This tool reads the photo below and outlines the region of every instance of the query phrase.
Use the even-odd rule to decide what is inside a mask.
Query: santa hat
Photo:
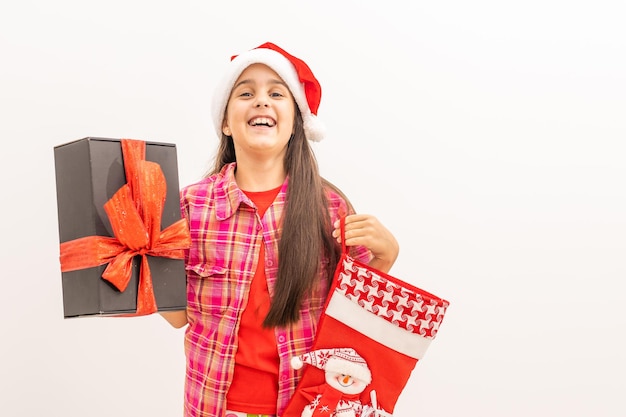
[[[214,94],[212,106],[212,115],[215,128],[219,138],[222,133],[223,119],[228,101],[235,82],[242,72],[251,65],[256,63],[265,64],[276,72],[287,85],[294,98],[303,117],[305,135],[309,140],[317,142],[323,139],[325,129],[316,116],[321,99],[321,86],[306,63],[298,58],[291,55],[279,47],[271,43],[266,43],[256,48],[233,57],[222,80],[218,84]]]
[[[352,348],[335,348],[331,349],[320,349],[291,358],[291,366],[295,369],[300,369],[306,363],[328,372],[335,372],[351,376],[368,384],[371,382],[371,373],[365,360]]]

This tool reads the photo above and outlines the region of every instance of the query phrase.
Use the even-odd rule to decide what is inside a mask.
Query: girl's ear
[[[231,136],[231,130],[228,125],[227,122],[227,117],[225,113],[223,120],[222,127],[222,132],[227,136]]]
[[[222,124],[222,132],[227,136],[231,136],[231,132],[232,133],[227,123],[227,114],[225,110]]]

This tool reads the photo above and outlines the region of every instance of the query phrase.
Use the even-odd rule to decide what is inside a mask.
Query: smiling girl
[[[311,349],[319,319],[340,254],[339,219],[345,215],[345,242],[354,258],[387,272],[396,260],[399,247],[394,237],[373,215],[355,214],[349,202],[339,190],[320,176],[316,159],[308,141],[320,141],[324,134],[317,116],[322,89],[307,64],[273,44],[267,43],[233,58],[215,94],[212,108],[213,120],[220,142],[213,169],[206,178],[181,190],[182,213],[188,220],[193,243],[186,256],[187,282],[187,311],[161,314],[175,327],[187,326],[185,333],[185,350],[187,362],[184,416],[213,417],[257,415],[270,416],[280,415],[294,392],[301,372],[290,367],[290,359]]]

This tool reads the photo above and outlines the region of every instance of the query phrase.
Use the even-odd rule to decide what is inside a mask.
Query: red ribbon
[[[183,218],[161,231],[161,220],[166,194],[166,180],[159,164],[145,160],[145,141],[122,139],[121,144],[127,182],[103,205],[112,226],[114,237],[96,236],[89,236],[62,243],[60,247],[61,272],[66,272],[108,264],[102,276],[123,293],[132,277],[132,261],[135,256],[141,255],[142,259],[140,271],[136,313],[131,315],[138,316],[151,314],[158,311],[154,294],[151,274],[146,255],[178,259],[184,259],[184,250],[190,246],[191,242],[187,221]]]

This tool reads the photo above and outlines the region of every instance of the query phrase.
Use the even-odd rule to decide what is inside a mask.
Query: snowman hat
[[[335,372],[351,376],[368,384],[371,382],[371,373],[365,360],[352,348],[335,348],[331,349],[320,349],[291,358],[291,366],[295,369],[300,369],[306,363],[328,372]]]
[[[321,86],[309,67],[304,61],[291,55],[276,45],[268,42],[263,44],[256,48],[238,55],[233,56],[224,76],[214,92],[212,107],[212,116],[217,135],[221,138],[223,121],[227,104],[234,84],[242,72],[251,65],[258,63],[266,65],[276,72],[286,84],[293,96],[303,118],[304,129],[307,139],[318,143],[324,136],[324,127],[317,117],[317,113],[321,100]]]

